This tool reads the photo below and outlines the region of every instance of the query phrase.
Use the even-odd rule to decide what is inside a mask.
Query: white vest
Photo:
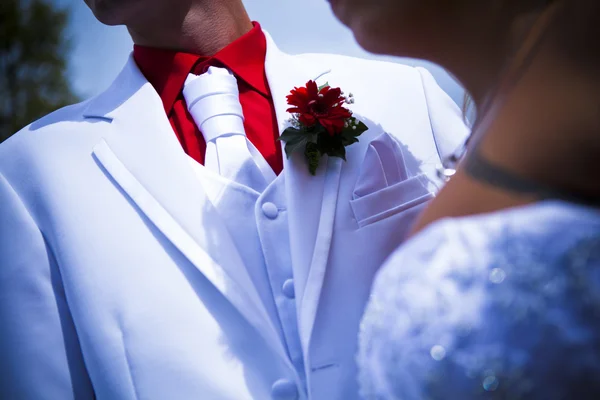
[[[295,290],[290,247],[285,186],[285,175],[281,174],[261,193],[223,177],[209,170],[190,158],[192,166],[205,190],[207,196],[219,214],[240,253],[251,279],[257,290],[274,326],[279,329],[280,339],[287,349],[290,360],[296,368],[298,374],[305,381],[304,361],[298,329],[297,306],[295,299]]]

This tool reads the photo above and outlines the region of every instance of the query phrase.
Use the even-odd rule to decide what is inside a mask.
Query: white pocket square
[[[370,143],[365,156],[354,192],[353,197],[356,199],[378,191],[395,184],[404,181],[408,178],[402,150],[399,143],[386,133],[382,133]]]
[[[387,133],[383,133],[370,143],[365,156],[351,202],[351,206],[358,224],[362,227],[406,210],[423,203],[435,196],[428,189],[428,179],[426,175],[420,174],[413,176],[409,173],[401,145]]]

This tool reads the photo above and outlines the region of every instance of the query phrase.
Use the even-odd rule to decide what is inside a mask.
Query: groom
[[[83,103],[64,108],[28,126],[0,146],[0,394],[1,399],[305,399],[357,399],[355,356],[359,323],[373,278],[383,260],[400,244],[410,224],[435,191],[435,165],[458,146],[466,133],[459,111],[426,70],[326,54],[288,55],[281,52],[260,26],[249,19],[240,0],[86,0],[102,23],[127,26],[136,46],[119,77],[107,91]],[[313,79],[354,94],[353,115],[369,128],[347,151],[345,160],[325,156],[313,177],[302,152],[285,158],[278,137],[289,126],[286,97],[291,90]]]

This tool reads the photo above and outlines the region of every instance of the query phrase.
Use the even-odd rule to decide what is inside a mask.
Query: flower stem
[[[319,161],[321,156],[317,143],[310,142],[306,144],[305,152],[305,156],[308,162],[309,171],[313,176],[316,175],[316,171],[319,165]]]

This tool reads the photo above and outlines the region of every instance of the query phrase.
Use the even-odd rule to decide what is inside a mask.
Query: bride
[[[390,258],[378,276],[361,328],[359,360],[361,392],[366,399],[600,399],[600,63],[600,1],[587,0],[330,0],[334,12],[354,33],[361,46],[374,52],[427,59],[443,65],[462,82],[474,101],[478,117],[464,156],[456,169],[447,164],[443,172],[452,178],[418,221],[413,238]]]

